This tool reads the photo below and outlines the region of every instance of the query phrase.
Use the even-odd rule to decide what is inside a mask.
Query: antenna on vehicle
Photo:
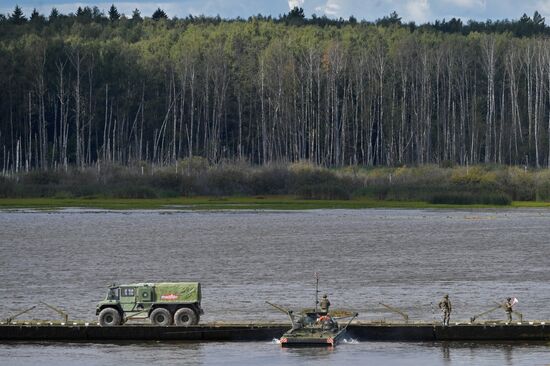
[[[317,272],[315,272],[316,285],[315,292],[315,312],[317,312],[317,305],[319,304],[318,297],[319,292],[318,288],[319,280],[319,273]]]

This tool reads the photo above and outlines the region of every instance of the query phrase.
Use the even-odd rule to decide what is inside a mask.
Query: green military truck
[[[174,282],[172,283],[143,283],[120,285],[111,285],[105,299],[97,304],[96,315],[101,326],[114,326],[123,324],[130,319],[149,319],[152,325],[166,326],[174,324],[180,326],[189,326],[198,324],[203,311],[201,307],[201,287],[199,282]]]

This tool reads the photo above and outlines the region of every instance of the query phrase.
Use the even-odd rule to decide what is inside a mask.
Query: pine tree
[[[287,24],[295,25],[299,25],[304,23],[305,21],[305,16],[303,8],[299,7],[294,7],[288,14],[286,17]]]
[[[139,9],[136,8],[133,12],[132,15],[132,20],[136,21],[140,21],[142,20],[141,13],[139,10]]]
[[[16,4],[14,11],[11,15],[10,17],[10,21],[14,24],[22,24],[26,22],[27,20],[23,13],[22,9],[17,5]]]
[[[168,18],[167,14],[161,9],[159,8],[153,13],[152,18],[152,19],[157,20],[163,19],[167,19]]]
[[[108,13],[109,15],[109,19],[111,22],[119,20],[120,16],[120,15],[117,9],[114,4],[112,4]]]
[[[36,24],[37,23],[43,23],[45,20],[44,16],[40,14],[39,13],[36,8],[34,8],[32,13],[30,19],[31,22]]]
[[[58,18],[59,16],[59,12],[54,6],[51,11],[49,17],[49,21],[52,21]]]

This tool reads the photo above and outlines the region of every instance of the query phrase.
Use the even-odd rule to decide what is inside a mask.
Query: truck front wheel
[[[177,310],[174,316],[174,321],[176,325],[188,327],[189,326],[198,324],[198,318],[194,311],[192,309],[186,308],[179,308],[181,309]]]
[[[150,316],[151,323],[154,325],[162,326],[166,326],[171,325],[172,321],[172,316],[168,310],[164,308],[158,308],[153,310]]]
[[[120,325],[121,323],[121,318],[119,313],[116,309],[112,308],[106,308],[100,311],[98,318],[99,322],[101,326],[109,327],[107,326],[113,326]]]

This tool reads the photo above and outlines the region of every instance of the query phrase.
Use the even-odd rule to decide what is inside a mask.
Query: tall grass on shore
[[[527,170],[517,167],[486,165],[467,167],[441,167],[430,165],[416,167],[378,168],[348,167],[336,169],[322,168],[305,162],[299,163],[262,166],[256,166],[241,162],[230,162],[214,165],[209,164],[205,159],[195,157],[179,161],[175,166],[159,168],[151,165],[139,164],[131,166],[99,165],[93,168],[58,171],[34,171],[12,176],[0,177],[0,198],[28,198],[43,197],[66,198],[162,198],[166,197],[291,195],[306,199],[345,200],[360,197],[393,201],[422,201],[438,204],[476,204],[507,205],[514,201],[550,201],[550,170]]]

